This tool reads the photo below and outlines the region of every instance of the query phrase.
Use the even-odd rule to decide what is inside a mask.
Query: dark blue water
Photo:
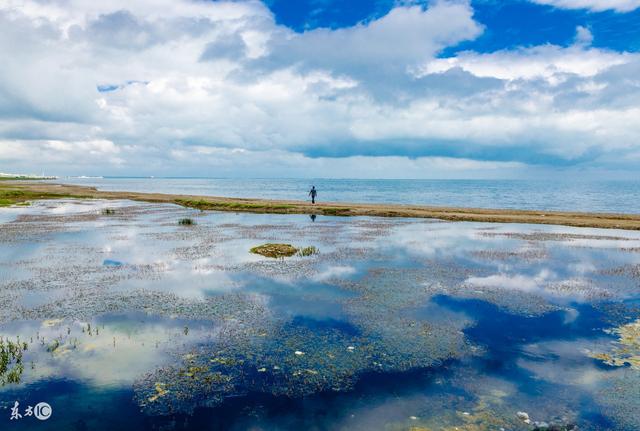
[[[148,178],[64,178],[56,181],[67,183],[94,186],[101,190],[129,191],[238,197],[303,200],[308,198],[307,193],[312,184],[319,190],[318,201],[408,204],[465,207],[555,210],[597,212],[640,213],[640,181],[584,181],[571,179],[547,181],[541,180],[365,180],[343,179],[250,179]]]

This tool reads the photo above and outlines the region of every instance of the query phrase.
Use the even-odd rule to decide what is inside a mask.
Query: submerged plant
[[[149,397],[148,400],[150,402],[154,402],[156,401],[167,394],[166,383],[156,382],[155,385],[155,394]]]
[[[619,337],[611,351],[607,353],[590,353],[591,357],[598,359],[611,366],[623,366],[628,365],[633,369],[640,370],[640,318],[634,322],[606,331]]]
[[[115,209],[110,208],[106,208],[102,210],[102,214],[105,215],[114,215],[116,213]]]
[[[289,257],[295,255],[298,251],[298,249],[289,244],[267,243],[250,249],[250,253],[258,254],[266,257],[275,258],[280,258]]]
[[[54,339],[54,340],[51,344],[47,346],[47,352],[48,352],[52,353],[56,351],[60,345],[60,343],[58,339]]]
[[[195,222],[190,218],[183,218],[178,221],[179,226],[180,225],[195,225]]]
[[[22,363],[23,351],[26,350],[26,343],[14,342],[8,339],[4,339],[0,337],[0,386],[4,386],[6,384],[19,383],[24,367]]]
[[[339,216],[348,216],[351,210],[350,208],[332,207],[328,207],[330,208],[322,208],[321,210],[324,215]]]
[[[314,246],[309,246],[298,250],[297,255],[302,257],[306,257],[319,254],[319,250]]]

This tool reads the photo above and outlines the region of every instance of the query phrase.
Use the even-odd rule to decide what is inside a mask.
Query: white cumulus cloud
[[[531,0],[536,3],[554,6],[555,7],[569,9],[589,9],[593,11],[597,11],[614,10],[618,12],[629,12],[640,7],[640,0]]]
[[[462,52],[451,58],[438,58],[444,49],[475,38],[484,32],[468,2],[442,0],[423,6],[399,5],[380,18],[339,29],[318,29],[297,33],[277,23],[268,8],[259,1],[123,0],[10,0],[0,3],[0,56],[5,60],[0,70],[0,167],[8,171],[52,171],[63,174],[207,174],[381,176],[495,175],[497,170],[509,173],[532,164],[570,164],[633,169],[640,152],[640,62],[638,55],[591,47],[589,30],[579,27],[574,46],[546,45],[487,53]]]

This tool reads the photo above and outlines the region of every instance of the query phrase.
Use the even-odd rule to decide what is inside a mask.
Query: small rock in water
[[[515,415],[522,421],[527,424],[530,424],[531,422],[528,413],[520,411]]]
[[[298,356],[304,355],[304,352],[300,351],[295,351],[294,354]]]

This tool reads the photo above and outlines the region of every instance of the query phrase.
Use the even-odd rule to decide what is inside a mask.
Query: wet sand
[[[583,227],[640,230],[640,214],[591,213],[523,210],[440,207],[404,205],[323,202],[315,205],[305,201],[238,198],[115,191],[100,191],[93,187],[26,181],[3,181],[0,185],[0,197],[8,191],[18,191],[11,199],[18,202],[39,199],[64,198],[123,199],[147,202],[170,203],[205,210],[260,213],[293,214],[312,214],[334,216],[360,216],[430,218],[452,221],[470,221],[481,222],[545,224]]]

